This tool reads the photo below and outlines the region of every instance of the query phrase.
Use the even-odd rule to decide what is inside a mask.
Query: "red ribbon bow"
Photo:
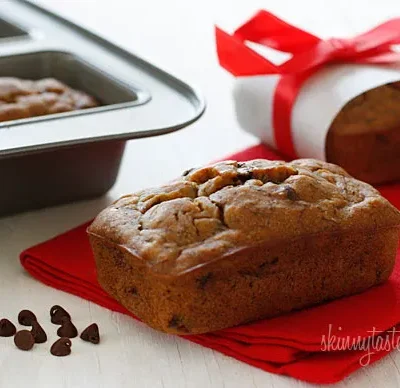
[[[273,124],[276,143],[278,149],[290,157],[295,158],[296,154],[293,143],[291,129],[291,112],[296,98],[304,81],[322,67],[332,63],[377,64],[391,64],[400,61],[400,53],[393,51],[392,46],[400,43],[400,18],[390,20],[365,33],[349,39],[340,39],[334,38],[323,40],[307,32],[285,22],[267,11],[261,10],[252,18],[236,30],[232,36],[216,27],[216,34],[217,50],[220,64],[231,73],[236,76],[269,75],[282,75],[275,90],[273,109]],[[280,65],[276,65],[244,44],[245,41],[254,42],[284,52],[292,54],[292,58]]]

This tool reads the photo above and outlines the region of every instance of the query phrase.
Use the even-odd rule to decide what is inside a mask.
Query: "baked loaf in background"
[[[7,77],[0,77],[0,122],[52,114],[71,111],[94,107],[99,105],[97,101],[92,97],[80,91],[72,89],[56,79],[50,78],[43,79],[36,81]]]
[[[179,179],[170,184],[125,196],[100,213],[88,230],[97,265],[99,283],[107,292],[151,327],[165,332],[183,334],[208,332],[284,313],[362,291],[385,281],[392,272],[397,248],[400,213],[371,186],[354,179],[338,166],[310,159],[302,159],[287,163],[279,161],[257,160],[242,163],[233,161],[222,162],[211,166],[188,171]]]
[[[376,184],[400,180],[400,82],[379,87],[364,93],[347,103],[334,120],[328,133],[326,144],[326,151],[327,161],[340,165],[355,177],[370,183]]]

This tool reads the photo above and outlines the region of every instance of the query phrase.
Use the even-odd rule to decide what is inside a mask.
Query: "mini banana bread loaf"
[[[124,196],[99,214],[88,230],[97,265],[99,283],[107,292],[151,327],[165,332],[183,334],[208,332],[284,313],[362,291],[385,281],[392,272],[397,248],[400,213],[373,188],[367,184],[354,179],[338,166],[310,159],[302,159],[287,163],[279,161],[257,160],[242,163],[229,161],[185,172],[181,178],[167,185]]]
[[[378,184],[393,181],[400,180],[400,82],[379,87],[362,94],[349,102],[338,114],[332,124],[328,133],[326,144],[326,156],[328,161],[339,165],[355,177],[373,184]]]
[[[83,109],[98,106],[98,102],[92,97],[80,91],[75,90],[67,86],[58,80],[50,78],[34,81],[8,77],[0,77],[0,122],[65,112]]]

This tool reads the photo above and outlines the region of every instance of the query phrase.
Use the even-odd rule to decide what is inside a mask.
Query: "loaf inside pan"
[[[326,143],[326,153],[327,161],[341,166],[353,176],[361,180],[374,184],[378,184],[400,180],[400,82],[379,87],[363,93],[346,104],[333,121],[328,133]]]
[[[0,122],[34,117],[66,112],[96,107],[99,105],[95,98],[81,91],[76,90],[53,78],[45,78],[38,80],[30,80],[11,77],[0,77]]]
[[[88,230],[97,265],[99,282],[105,290],[133,313],[155,329],[171,333],[187,334],[208,332],[288,312],[359,292],[385,281],[392,272],[398,240],[399,212],[372,187],[349,176],[343,169],[331,164],[308,159],[288,163],[262,160],[240,163],[232,161],[190,171],[171,184],[125,196],[100,213]]]

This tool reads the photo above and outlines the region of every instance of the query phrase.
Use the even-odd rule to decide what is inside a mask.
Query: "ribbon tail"
[[[243,42],[221,30],[220,28],[216,27],[215,31],[216,35],[216,40],[217,52],[220,65],[235,76],[247,76],[265,74],[278,74],[277,67],[266,59],[245,45]]]
[[[353,63],[368,64],[385,65],[397,65],[397,68],[400,68],[400,52],[387,52],[389,53],[384,53],[375,55],[371,57],[361,58],[360,60],[356,60],[351,63]]]
[[[372,49],[376,49],[377,47],[394,45],[396,44],[400,44],[400,18],[395,18],[381,24],[374,28],[368,31],[353,38],[348,40],[352,44],[353,44],[358,51],[367,51]]]
[[[261,44],[275,49],[281,51],[294,54],[306,50],[320,42],[320,38],[285,22],[269,12],[260,9],[254,16],[235,31],[234,36],[243,41],[246,40]]]

